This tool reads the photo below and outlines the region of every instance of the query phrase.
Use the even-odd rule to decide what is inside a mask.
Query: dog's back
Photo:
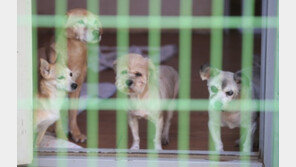
[[[161,98],[176,98],[179,88],[179,76],[176,70],[169,66],[163,65],[159,67],[159,75],[160,81],[159,79],[160,86],[159,84],[159,89],[162,89],[162,91],[160,91],[160,94]]]

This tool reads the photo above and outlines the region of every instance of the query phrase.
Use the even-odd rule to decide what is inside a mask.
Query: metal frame
[[[274,29],[264,29],[262,32],[262,47],[261,54],[262,52],[261,61],[261,99],[274,99],[275,97],[274,93],[275,85],[275,79],[276,75],[275,70],[275,60],[277,44],[275,41],[277,40],[277,29],[273,28]],[[273,156],[279,153],[274,153],[273,146],[273,136],[275,132],[279,127],[275,127],[271,126],[274,124],[274,119],[279,119],[274,117],[274,112],[267,109],[267,105],[263,104],[261,106],[262,111],[266,111],[260,113],[260,139],[259,148],[261,156],[266,167],[274,166],[278,166],[278,164],[273,164],[274,158]],[[262,0],[262,16],[277,16],[277,12],[278,0]],[[267,20],[262,24],[267,24],[268,20]],[[273,128],[278,128],[274,129]]]
[[[275,75],[275,60],[276,50],[275,50],[277,43],[272,42],[277,40],[277,29],[273,28],[274,29],[269,28],[269,29],[262,31],[262,41],[261,76],[262,80],[261,85],[261,98],[271,100],[269,99],[274,99],[274,91],[273,91],[275,87],[274,83]],[[65,157],[61,156],[40,156],[34,159],[34,163],[38,162],[40,166],[55,166],[57,162],[63,161],[70,166],[81,166],[88,162],[98,164],[105,166],[114,166],[118,164],[118,161],[125,161],[126,166],[145,166],[150,159],[146,158],[132,157],[131,158],[129,154],[125,159],[117,159],[116,156],[108,157],[94,157],[72,156]],[[261,112],[260,123],[260,143],[259,147],[263,160],[265,166],[274,166],[273,159],[274,154],[272,154],[274,150],[272,150],[273,146],[274,130],[272,126],[274,122],[274,112],[270,112],[267,105],[266,107],[263,103],[262,110],[267,112]],[[259,166],[263,165],[259,160],[247,162],[240,161],[238,157],[237,161],[232,161],[218,162],[220,161],[211,162],[207,159],[190,159],[186,159],[187,166],[209,166],[210,163],[214,165],[225,166],[238,166],[242,165]],[[263,16],[277,16],[277,0],[262,0],[263,5]],[[164,165],[179,166],[181,160],[177,158],[158,158],[157,161],[160,166]],[[222,155],[237,156],[226,152],[221,154]],[[193,151],[192,153],[197,155],[203,153],[199,151],[195,152]],[[211,152],[207,151],[202,154],[208,154]],[[265,75],[268,73],[270,75]],[[118,151],[113,151],[116,153]]]
[[[147,166],[147,162],[152,160],[147,159],[149,158],[130,157],[125,159],[116,159],[116,157],[108,157],[94,158],[90,158],[78,156],[59,157],[53,156],[40,156],[38,166],[41,167],[56,166],[57,164],[57,160],[60,161],[66,161],[67,166],[76,167],[87,166],[87,164],[98,164],[105,167],[110,166],[116,166],[118,163],[122,163],[129,167],[138,167]],[[211,165],[222,167],[238,167],[242,166],[257,167],[263,167],[262,163],[258,162],[243,162],[238,160],[236,161],[222,161],[212,162]],[[180,160],[176,159],[168,158],[158,158],[157,160],[153,160],[154,161],[158,163],[158,166],[163,166],[178,167],[179,165]],[[209,160],[205,159],[198,160],[190,159],[186,162],[188,167],[208,167],[209,165]]]

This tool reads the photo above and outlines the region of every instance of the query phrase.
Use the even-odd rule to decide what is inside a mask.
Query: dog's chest
[[[147,119],[148,117],[148,112],[145,110],[134,110],[130,111],[130,113],[131,114],[136,117],[143,118]]]
[[[240,112],[222,112],[221,115],[221,126],[226,126],[230,128],[231,129],[236,128],[234,127],[239,127],[240,125],[240,121],[241,117],[240,119],[241,115]]]

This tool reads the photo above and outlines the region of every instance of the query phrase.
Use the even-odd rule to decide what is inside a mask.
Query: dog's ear
[[[209,64],[205,63],[207,64],[202,65],[199,72],[200,76],[202,80],[208,80],[210,77],[210,68]]]
[[[210,67],[208,63],[207,63],[203,65],[202,65],[199,72],[200,76],[202,80],[207,80],[211,77],[218,75],[220,72],[218,69]]]
[[[55,64],[57,60],[57,55],[55,49],[55,43],[53,43],[50,45],[49,60],[50,65],[51,64]]]
[[[148,64],[148,68],[149,76],[151,76],[155,74],[156,70],[156,68],[152,60],[148,58],[144,58],[147,60]]]
[[[242,83],[243,81],[245,85],[246,83],[246,86],[249,86],[250,85],[250,81],[248,77],[243,73],[241,72],[243,71],[237,71],[236,73],[235,71],[233,78],[235,82],[239,85],[243,84]]]
[[[117,60],[115,60],[114,62],[113,60],[112,67],[113,65],[113,69],[116,73],[117,64]]]
[[[46,78],[46,79],[50,77],[51,70],[50,65],[45,59],[41,58],[40,61],[40,73],[42,77]]]

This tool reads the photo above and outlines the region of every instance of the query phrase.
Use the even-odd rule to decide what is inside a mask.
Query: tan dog
[[[133,138],[133,143],[130,149],[139,149],[139,142],[140,142],[138,130],[138,118],[145,118],[151,121],[155,124],[156,128],[156,132],[154,141],[155,149],[159,150],[163,149],[161,144],[168,144],[169,140],[169,134],[170,122],[173,115],[173,111],[168,111],[165,124],[164,126],[163,113],[160,109],[160,104],[158,99],[172,99],[177,97],[179,86],[179,82],[178,74],[172,67],[166,66],[159,66],[159,73],[157,70],[153,64],[149,59],[137,54],[130,54],[119,58],[115,63],[117,72],[116,79],[116,84],[118,89],[123,92],[128,94],[129,98],[135,100],[132,105],[136,106],[141,109],[137,110],[129,111],[129,118],[128,122],[132,132]],[[153,105],[145,104],[140,101],[145,99],[150,99],[154,100]],[[160,78],[158,80],[158,73]]]
[[[62,99],[66,97],[68,92],[74,91],[77,87],[77,84],[72,80],[73,75],[71,71],[67,67],[66,65],[55,63],[50,65],[46,60],[41,58],[40,61],[39,76],[40,74],[38,96],[40,100],[38,103],[38,108],[35,113],[36,117],[36,125],[38,134],[37,139],[37,145],[39,145],[48,127],[52,124],[59,119],[60,113],[60,109],[63,102]],[[52,61],[56,60],[52,57]]]
[[[78,100],[82,86],[87,74],[87,66],[88,44],[96,44],[101,40],[102,29],[101,24],[98,17],[90,12],[84,9],[72,9],[67,14],[67,21],[65,27],[66,33],[59,36],[56,42],[51,42],[50,47],[44,48],[39,49],[39,57],[43,57],[48,59],[52,64],[51,55],[56,54],[58,55],[58,61],[62,63],[68,64],[68,68],[73,72],[73,79],[78,85],[77,90],[68,94],[70,98]],[[81,133],[79,128],[77,124],[77,116],[78,110],[69,110],[69,122],[70,132],[72,137],[75,142],[83,142],[86,140],[86,136]],[[66,38],[66,42],[61,42],[60,38]],[[77,104],[71,103],[72,107],[77,108]],[[90,55],[93,56],[99,56],[97,55]],[[64,44],[67,42],[67,45]]]

